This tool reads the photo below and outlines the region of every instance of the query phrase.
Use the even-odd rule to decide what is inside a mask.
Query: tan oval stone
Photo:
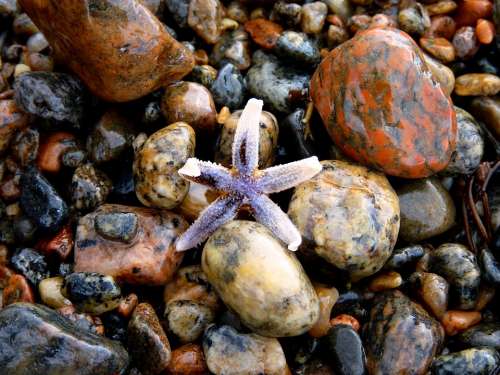
[[[500,77],[493,74],[483,73],[470,73],[457,77],[455,84],[455,94],[462,96],[482,96],[480,95],[488,96],[497,95],[500,91]]]

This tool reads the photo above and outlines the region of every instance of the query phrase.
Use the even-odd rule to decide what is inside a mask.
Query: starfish
[[[289,189],[313,177],[321,171],[322,167],[316,156],[283,165],[274,166],[263,170],[258,170],[259,150],[259,127],[263,104],[262,100],[250,99],[240,117],[235,133],[232,149],[232,170],[218,164],[199,160],[195,158],[188,159],[185,165],[178,171],[179,175],[187,180],[203,184],[219,193],[219,197],[201,213],[197,220],[179,237],[176,243],[176,251],[184,251],[193,248],[206,239],[220,226],[235,218],[241,206],[249,206],[256,220],[270,229],[275,236],[287,244],[289,250],[296,251],[302,241],[301,234],[287,215],[266,195]]]

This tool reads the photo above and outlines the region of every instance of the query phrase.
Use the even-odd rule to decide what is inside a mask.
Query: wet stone
[[[412,288],[420,299],[428,309],[437,319],[441,319],[445,313],[448,307],[449,293],[449,283],[441,276],[433,273],[421,272],[415,272],[410,276],[409,280]]]
[[[450,283],[451,304],[458,309],[469,310],[474,308],[476,304],[478,296],[481,277],[480,270],[474,254],[463,245],[450,243],[451,244],[444,244],[431,253],[429,264],[429,270],[442,276]]]
[[[452,42],[456,52],[457,57],[463,59],[468,59],[474,56],[479,49],[479,43],[476,36],[475,28],[469,26],[465,26],[458,29],[455,33]]]
[[[209,65],[198,65],[194,67],[192,72],[190,76],[190,79],[197,83],[201,84],[206,87],[210,88],[216,78],[218,73],[216,69]]]
[[[368,372],[372,374],[378,373],[391,374],[407,373],[420,374],[425,374],[438,350],[441,346],[444,338],[444,333],[440,324],[428,315],[426,311],[419,305],[413,302],[399,291],[381,293],[376,296],[370,314],[370,319],[364,330],[365,346]]]
[[[427,52],[437,59],[445,63],[449,63],[455,60],[456,56],[455,48],[451,42],[444,38],[440,37],[432,38],[428,38],[424,37],[420,39],[420,46]]]
[[[301,65],[310,66],[319,63],[321,58],[319,49],[314,41],[307,36],[307,34],[293,31],[284,31],[278,39],[274,51],[287,61],[291,60]]]
[[[491,251],[487,249],[482,249],[480,255],[479,260],[481,268],[483,273],[482,274],[483,278],[493,285],[498,286],[500,285],[500,264],[497,260],[494,255]]]
[[[41,305],[25,304],[14,304],[0,311],[0,367],[5,375],[37,375],[60,374],[89,375],[112,375],[124,372],[128,365],[128,354],[122,346],[115,342],[77,328],[74,324],[53,310]]]
[[[212,373],[219,374],[230,374],[237,368],[241,373],[279,375],[285,373],[286,367],[286,360],[281,346],[278,340],[273,338],[263,337],[256,334],[240,334],[236,330],[229,326],[221,325],[223,326],[211,326],[205,332],[203,339],[203,348],[208,368]]]
[[[455,94],[462,96],[482,96],[480,95],[490,96],[495,95],[500,92],[500,77],[493,74],[483,73],[468,73],[460,76],[456,78],[455,85]]]
[[[216,78],[211,87],[211,91],[215,103],[219,106],[226,106],[231,110],[236,110],[241,108],[245,97],[246,85],[243,77],[237,68],[229,62],[220,69]]]
[[[67,298],[63,296],[62,291],[62,287],[64,282],[64,278],[60,276],[56,276],[58,277],[47,278],[41,281],[38,286],[38,289],[42,302],[46,305],[52,308],[57,309],[67,306],[72,306],[71,302]]]
[[[204,304],[189,300],[175,300],[168,303],[166,307],[165,315],[168,321],[169,330],[177,336],[181,343],[195,342],[203,333],[206,327],[215,321],[215,314],[213,309]]]
[[[215,44],[220,38],[222,31],[222,20],[224,13],[223,6],[219,0],[191,0],[188,11],[188,24],[197,34],[201,38],[208,44]]]
[[[399,234],[400,238],[408,242],[418,242],[432,237],[445,232],[455,224],[456,210],[454,204],[450,195],[437,178],[430,178],[408,182],[397,189],[400,204],[401,214],[401,225]]]
[[[351,326],[343,324],[338,324],[331,328],[327,335],[323,340],[328,356],[332,360],[332,365],[336,375],[366,375],[366,357],[361,339],[355,330],[353,330]]]
[[[246,31],[250,34],[254,42],[259,46],[265,49],[271,49],[275,46],[278,39],[283,31],[283,29],[281,25],[268,20],[263,18],[258,18],[246,22],[244,26]]]
[[[324,25],[328,11],[328,8],[325,3],[318,1],[310,3],[304,4],[302,7],[301,28],[304,33],[313,34],[320,33]]]
[[[454,110],[449,97],[436,84],[423,60],[423,55],[411,38],[404,33],[395,29],[373,28],[359,33],[351,39],[329,53],[317,69],[311,81],[311,94],[314,104],[334,142],[348,156],[361,163],[398,177],[415,178],[428,176],[445,168],[451,157],[456,142],[456,124]],[[402,84],[401,71],[412,73],[405,75],[408,79]],[[355,103],[367,103],[360,107]],[[380,59],[381,54],[388,57]],[[413,87],[410,94],[408,87]]]
[[[95,168],[92,164],[88,163],[78,167],[74,172],[70,185],[72,204],[79,210],[86,211],[94,209],[105,202],[112,188],[112,182],[106,174]]]
[[[162,373],[167,367],[171,358],[171,351],[168,339],[152,306],[147,303],[141,303],[136,307],[128,324],[128,346],[133,362],[136,364],[143,375],[154,375]]]
[[[196,344],[186,344],[172,351],[172,358],[169,364],[168,369],[169,373],[173,375],[182,375],[186,374],[195,375],[206,375],[208,371],[207,365],[206,365],[202,348]]]
[[[17,104],[26,112],[35,115],[44,119],[67,123],[77,127],[80,126],[84,118],[87,105],[87,95],[86,90],[83,85],[77,78],[65,73],[41,72],[32,72],[21,75],[17,78],[14,86],[15,98]]]
[[[431,21],[428,13],[425,7],[419,3],[415,3],[414,5],[408,7],[401,10],[398,15],[398,19],[400,28],[404,31],[409,34],[419,35],[423,35],[426,30],[430,27]]]
[[[62,291],[63,295],[71,301],[79,311],[99,315],[105,312],[112,310],[117,307],[120,302],[121,294],[120,288],[112,277],[96,273],[86,272],[76,272],[65,276]]]
[[[487,375],[495,373],[498,369],[500,365],[500,356],[496,350],[492,348],[471,348],[462,351],[436,357],[431,366],[431,371],[433,375],[459,374],[468,375]]]
[[[453,342],[455,346],[465,349],[472,347],[490,347],[500,351],[500,323],[496,322],[492,322],[490,323],[482,323],[473,327],[472,327],[456,336]]]
[[[18,160],[21,167],[25,167],[32,164],[36,160],[39,149],[39,143],[40,135],[37,129],[30,128],[22,131],[17,134],[13,141],[11,148],[11,152],[14,158]]]
[[[61,156],[61,161],[63,165],[69,168],[76,168],[82,164],[86,159],[87,156],[85,152],[79,149],[73,148],[68,150]]]
[[[425,251],[423,247],[419,245],[412,245],[405,247],[396,249],[393,251],[391,256],[384,265],[383,269],[389,270],[393,269],[397,270],[411,265],[417,262],[425,253]]]
[[[399,205],[397,196],[384,175],[371,171],[364,167],[341,161],[322,161],[323,169],[316,177],[297,186],[289,206],[288,214],[301,233],[304,240],[302,250],[309,248],[332,265],[347,272],[354,281],[371,275],[380,270],[391,254],[396,241],[399,228]]]
[[[76,148],[76,142],[75,137],[73,134],[65,132],[55,132],[48,135],[43,141],[39,149],[37,160],[37,165],[41,172],[55,173],[59,172],[61,168],[61,156],[71,148]]]
[[[219,41],[215,44],[210,57],[210,61],[217,67],[223,67],[226,63],[230,63],[240,70],[245,70],[249,68],[251,63],[249,38],[248,33],[240,29],[230,32],[224,33]]]
[[[112,241],[120,241],[126,243],[131,243],[137,234],[138,220],[136,213],[127,213],[115,212],[113,213],[96,214],[95,221],[95,231],[101,236]]]
[[[47,263],[44,256],[32,249],[28,248],[24,248],[14,253],[11,259],[11,265],[15,270],[25,276],[27,280],[35,286],[36,286],[44,279],[50,276],[50,274]]]
[[[61,198],[49,182],[34,168],[30,168],[23,173],[20,180],[21,192],[20,204],[25,214],[42,230],[52,232],[58,231],[64,223],[68,214],[68,209],[66,204]]]
[[[302,15],[301,11],[302,9],[300,5],[295,3],[289,3],[280,0],[275,3],[272,10],[272,14],[271,18],[273,21],[277,21],[287,27],[292,28],[300,24],[301,19]]]

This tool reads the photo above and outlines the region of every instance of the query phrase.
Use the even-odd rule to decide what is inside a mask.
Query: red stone
[[[451,100],[434,80],[419,48],[407,34],[399,30],[375,28],[360,32],[353,38],[333,50],[317,69],[311,81],[311,97],[330,135],[338,147],[352,159],[391,175],[408,178],[420,178],[429,176],[446,168],[456,144],[456,116]]]
[[[73,238],[73,232],[70,226],[66,225],[54,236],[40,240],[38,242],[35,247],[38,250],[46,256],[50,257],[51,256],[56,255],[61,262],[67,259],[73,248],[74,241]]]
[[[246,21],[245,25],[245,29],[250,35],[255,43],[261,47],[267,49],[271,49],[275,46],[278,39],[283,31],[283,29],[280,25],[268,20],[261,18]]]
[[[34,295],[32,290],[26,278],[21,275],[15,274],[10,277],[7,285],[3,291],[3,307],[14,303],[21,302],[34,303]]]

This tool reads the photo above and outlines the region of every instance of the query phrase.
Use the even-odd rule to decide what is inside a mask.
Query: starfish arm
[[[264,195],[260,195],[248,201],[252,208],[254,216],[256,220],[270,229],[274,235],[287,244],[289,250],[296,251],[302,241],[302,237],[298,230],[285,213],[281,209],[278,205],[274,203],[271,199]]]
[[[242,113],[238,122],[234,138],[232,150],[233,167],[237,169],[241,175],[249,175],[258,167],[259,153],[260,125],[260,120],[263,104],[262,100],[250,99]]]
[[[309,158],[286,164],[272,167],[261,171],[258,180],[258,188],[266,194],[279,192],[293,187],[303,182],[308,180],[318,174],[322,170],[322,166],[317,157],[314,156]]]
[[[221,197],[216,200],[202,212],[196,221],[177,239],[176,246],[176,251],[184,251],[192,248],[204,241],[222,225],[231,220],[235,217],[242,202],[242,200],[234,197]]]
[[[217,191],[226,191],[231,190],[231,188],[233,177],[230,171],[226,168],[218,164],[209,162],[201,161],[195,158],[190,158],[182,168],[178,172],[180,176],[187,180],[205,185]]]

